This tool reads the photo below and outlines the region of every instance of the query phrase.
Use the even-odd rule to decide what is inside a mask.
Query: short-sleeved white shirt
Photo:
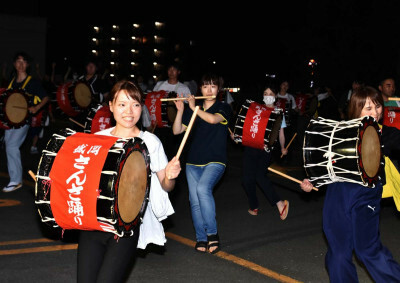
[[[145,249],[148,243],[152,243],[163,246],[166,241],[164,230],[161,221],[165,219],[170,215],[174,213],[174,210],[168,196],[168,193],[162,189],[161,184],[158,178],[157,173],[166,167],[168,160],[166,156],[161,142],[157,136],[151,133],[140,131],[139,137],[143,140],[148,150],[150,157],[151,183],[149,201],[143,217],[143,222],[140,227],[140,232],[138,244],[138,248]],[[96,133],[98,135],[112,136],[111,131],[116,127],[112,127]]]

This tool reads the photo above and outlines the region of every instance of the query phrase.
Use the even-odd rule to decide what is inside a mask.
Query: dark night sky
[[[397,77],[400,75],[400,8],[397,0],[320,0],[292,1],[264,1],[262,6],[260,1],[240,2],[240,5],[232,5],[221,8],[214,8],[215,2],[190,2],[190,7],[169,1],[160,7],[152,3],[139,5],[132,1],[111,1],[112,4],[93,9],[94,3],[89,7],[82,5],[87,1],[53,1],[35,0],[16,8],[6,3],[0,8],[2,13],[47,17],[50,30],[55,42],[63,41],[74,46],[69,49],[79,48],[79,40],[87,40],[79,31],[87,32],[86,25],[92,23],[131,22],[136,19],[149,19],[166,21],[176,37],[182,40],[194,40],[196,49],[200,51],[198,68],[207,68],[200,63],[214,58],[217,62],[219,72],[235,81],[252,82],[264,79],[265,73],[276,73],[281,77],[288,77],[301,89],[308,80],[310,70],[306,63],[312,58],[317,60],[316,78],[320,83],[338,87],[347,87],[355,77],[363,79],[373,85],[383,76],[389,75]]]

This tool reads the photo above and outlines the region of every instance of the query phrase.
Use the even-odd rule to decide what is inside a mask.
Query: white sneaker
[[[11,192],[16,190],[22,187],[22,184],[21,183],[15,184],[17,183],[10,183],[5,187],[4,187],[2,191],[5,192]]]

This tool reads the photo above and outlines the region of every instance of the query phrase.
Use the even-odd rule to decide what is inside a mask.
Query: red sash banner
[[[253,147],[253,148],[264,149],[265,145],[264,141],[265,133],[268,122],[270,115],[274,108],[270,108],[265,105],[260,104],[253,101],[250,105],[246,115],[245,121],[243,126],[243,130],[242,143],[243,145]]]
[[[281,108],[283,111],[284,113],[285,111],[287,100],[282,98],[278,98],[276,101],[276,104],[275,104],[277,108]]]
[[[161,98],[165,98],[169,95],[166,91],[162,90],[160,91],[147,93],[145,101],[145,104],[148,109],[150,114],[151,122],[154,126],[155,123],[158,127],[164,127],[165,122],[163,123],[162,119]]]
[[[384,111],[383,124],[387,126],[394,127],[395,127],[398,129],[400,129],[400,107],[384,107]]]
[[[57,154],[49,174],[51,185],[50,206],[56,222],[62,229],[95,230],[105,231],[101,227],[102,224],[97,221],[97,199],[100,193],[99,188],[101,173],[109,150],[119,138],[113,137],[81,133],[77,133],[67,138]]]
[[[300,111],[300,112],[304,112],[306,109],[307,95],[303,94],[300,94],[296,95],[295,101],[297,106]]]
[[[95,133],[109,128],[111,127],[112,116],[112,112],[110,111],[109,106],[101,106],[97,111],[92,121],[91,129],[91,133]]]

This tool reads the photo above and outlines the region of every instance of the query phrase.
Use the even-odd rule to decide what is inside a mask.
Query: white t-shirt
[[[164,81],[161,81],[157,82],[156,86],[154,87],[153,91],[157,91],[162,90],[169,92],[175,92],[179,95],[183,95],[183,97],[188,97],[191,93],[189,88],[184,84],[180,82],[179,82],[176,84],[170,84],[169,85],[168,80]]]
[[[151,183],[150,188],[149,201],[143,217],[143,222],[140,226],[140,234],[137,248],[144,249],[146,248],[147,244],[152,243],[163,246],[166,241],[164,230],[161,221],[174,213],[174,210],[168,196],[168,193],[162,189],[161,184],[156,173],[165,168],[168,162],[167,156],[166,156],[161,142],[157,136],[151,133],[140,131],[139,137],[142,139],[147,147],[150,157]],[[112,136],[111,131],[116,127],[112,127],[96,133],[98,135]]]
[[[284,95],[278,94],[277,97],[280,98],[288,100],[290,100],[292,104],[292,109],[295,109],[296,108],[296,104],[294,96],[288,93],[287,93]]]

